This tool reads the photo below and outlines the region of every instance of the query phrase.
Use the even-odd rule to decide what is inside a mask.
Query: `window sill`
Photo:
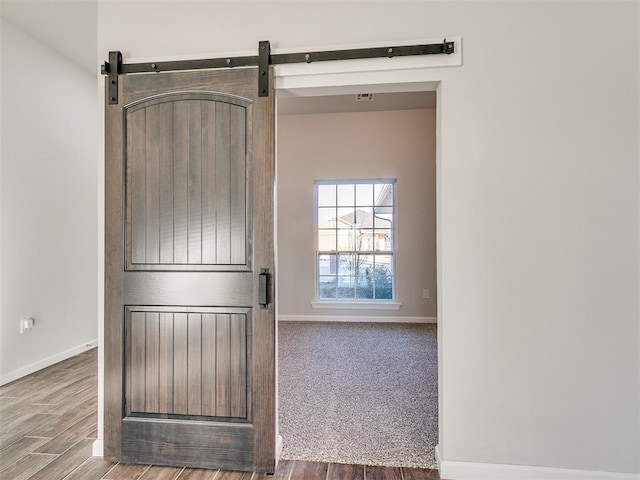
[[[360,302],[342,301],[335,301],[318,300],[314,301],[311,301],[311,307],[315,309],[357,309],[380,310],[399,310],[402,304],[395,301],[386,301],[368,302],[364,301]]]

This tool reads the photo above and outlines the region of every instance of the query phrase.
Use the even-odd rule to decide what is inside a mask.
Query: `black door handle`
[[[270,303],[269,294],[269,280],[270,276],[268,268],[262,268],[259,275],[259,296],[258,302],[261,308],[266,309]]]

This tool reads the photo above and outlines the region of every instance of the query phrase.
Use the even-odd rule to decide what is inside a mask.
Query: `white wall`
[[[2,18],[1,39],[1,72],[0,231],[0,286],[0,384],[85,348],[85,344],[97,340],[97,215],[96,183],[97,179],[96,144],[96,126],[98,111],[95,94],[95,77],[58,53]],[[20,335],[19,318],[35,316],[35,327],[29,334]]]
[[[258,40],[271,39],[274,47],[326,49],[330,45],[422,39],[461,35],[464,41],[463,67],[404,73],[406,79],[422,75],[424,81],[442,81],[440,91],[438,198],[439,258],[440,444],[444,470],[456,478],[473,478],[473,468],[501,464],[529,468],[527,478],[542,478],[533,467],[628,473],[640,473],[639,294],[638,3],[632,2],[597,1],[591,2],[449,2],[329,3],[319,2],[279,3],[101,3],[99,13],[99,52],[104,59],[109,49],[121,49],[128,58],[254,50]]]
[[[278,117],[277,171],[278,179],[278,314],[294,317],[307,316],[393,316],[419,318],[437,317],[436,298],[435,164],[435,109],[326,114],[282,115]],[[313,180],[328,179],[355,179],[359,178],[396,178],[397,211],[396,228],[397,253],[395,261],[396,275],[396,300],[402,304],[399,311],[378,310],[312,309],[310,301],[315,300],[315,271],[313,209]],[[423,299],[422,289],[430,289],[430,299]]]

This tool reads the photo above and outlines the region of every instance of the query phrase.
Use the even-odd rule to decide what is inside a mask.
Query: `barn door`
[[[119,76],[119,104],[106,106],[106,239],[105,346],[105,457],[112,461],[273,472],[275,460],[275,326],[270,277],[273,273],[274,95],[258,97],[258,69],[244,69]]]

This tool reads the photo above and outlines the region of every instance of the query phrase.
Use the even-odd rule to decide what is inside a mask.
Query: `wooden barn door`
[[[105,346],[105,458],[114,461],[269,472],[275,467],[275,332],[274,305],[265,306],[264,289],[273,289],[267,277],[273,274],[274,95],[258,97],[257,68],[245,69],[133,75],[119,77],[119,104],[106,106],[106,239]]]

